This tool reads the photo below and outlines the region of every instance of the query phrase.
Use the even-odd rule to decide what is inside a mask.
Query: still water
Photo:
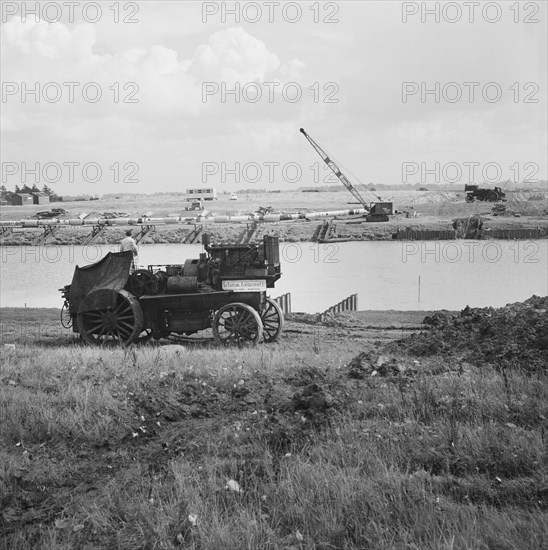
[[[536,241],[464,241],[312,243],[281,243],[282,278],[269,293],[273,297],[291,291],[293,311],[321,312],[352,294],[358,293],[358,309],[395,310],[461,309],[467,305],[473,307],[500,306],[536,295],[548,295],[548,240]],[[71,281],[74,267],[95,262],[109,251],[117,251],[116,245],[92,245],[86,246],[42,246],[0,247],[0,307],[58,307],[62,305],[58,289]],[[197,258],[202,249],[201,245],[160,244],[140,246],[140,265],[181,263],[190,258]]]

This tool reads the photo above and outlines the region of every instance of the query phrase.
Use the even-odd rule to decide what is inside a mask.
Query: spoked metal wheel
[[[263,327],[261,319],[256,310],[246,304],[237,302],[226,305],[218,310],[214,317],[212,325],[213,335],[217,344],[234,345],[255,344],[259,342],[263,335]]]
[[[263,326],[263,340],[268,343],[276,341],[283,329],[284,321],[284,315],[279,305],[273,300],[267,297],[265,307],[261,310],[260,315]]]
[[[62,307],[61,311],[60,316],[61,325],[66,329],[71,328],[73,324],[73,320],[71,315],[69,311],[69,307],[68,303],[65,302]]]
[[[470,203],[474,202],[475,198],[471,194],[467,194],[465,197],[465,201],[468,203]]]
[[[91,344],[99,344],[115,343],[126,345],[137,340],[143,331],[143,315],[142,310],[136,298],[123,289],[116,293],[112,306],[90,309],[79,312],[77,318],[80,333],[84,341]],[[89,301],[93,302],[93,292],[89,297]],[[98,300],[100,304],[105,300]],[[97,291],[98,295],[103,291]]]

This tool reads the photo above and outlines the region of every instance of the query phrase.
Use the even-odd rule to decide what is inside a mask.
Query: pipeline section
[[[256,222],[275,222],[297,220],[309,220],[328,217],[366,214],[365,208],[319,212],[301,212],[293,214],[282,213],[278,214],[267,214],[261,215],[257,214],[241,215],[222,215],[205,217],[201,216],[191,217],[169,217],[157,218],[151,217],[125,218],[107,218],[103,217],[91,218],[81,218],[65,219],[61,218],[41,219],[31,219],[7,221],[0,221],[0,227],[23,228],[58,227],[85,226],[141,226],[213,224],[243,223]]]

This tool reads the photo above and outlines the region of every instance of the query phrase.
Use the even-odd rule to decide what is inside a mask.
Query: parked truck
[[[477,185],[470,185],[466,184],[465,187],[465,200],[467,203],[471,203],[477,200],[482,201],[494,202],[505,201],[505,194],[500,187],[494,187],[494,189],[481,188]]]

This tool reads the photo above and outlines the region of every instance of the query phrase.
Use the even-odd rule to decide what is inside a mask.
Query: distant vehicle
[[[213,200],[217,199],[217,191],[213,188],[193,188],[185,190],[188,196],[189,194],[188,200],[196,199],[207,200]]]
[[[193,200],[190,205],[189,205],[184,208],[186,211],[203,210],[203,208],[202,204],[200,200]]]
[[[476,200],[481,201],[495,202],[502,201],[506,201],[505,194],[500,187],[496,187],[493,189],[481,188],[477,185],[471,185],[465,184],[465,201],[470,204]]]
[[[230,200],[238,200],[237,194],[236,193],[232,193],[230,196]]]
[[[67,213],[64,209],[60,208],[53,208],[53,209],[46,211],[37,212],[34,216],[38,219],[47,219],[56,218],[60,216],[66,215]]]

